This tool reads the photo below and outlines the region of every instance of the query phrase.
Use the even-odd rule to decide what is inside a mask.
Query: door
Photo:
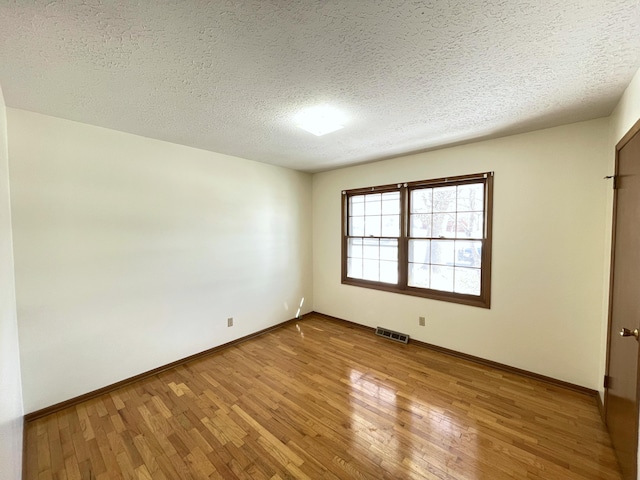
[[[638,367],[639,355],[638,330],[640,326],[640,120],[616,147],[616,164],[614,214],[614,229],[613,234],[608,355],[608,387],[606,391],[606,422],[625,480],[636,480],[638,436]]]

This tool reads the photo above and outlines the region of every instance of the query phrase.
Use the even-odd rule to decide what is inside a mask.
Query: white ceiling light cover
[[[338,130],[343,128],[346,121],[346,117],[344,113],[338,109],[329,105],[320,105],[301,110],[295,117],[295,121],[297,126],[317,136],[321,136]]]

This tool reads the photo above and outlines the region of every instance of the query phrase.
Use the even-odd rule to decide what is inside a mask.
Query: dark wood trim
[[[492,254],[493,247],[492,236],[493,212],[493,187],[494,174],[491,172],[487,174],[485,186],[486,191],[485,194],[486,203],[485,208],[486,213],[485,238],[483,242],[482,260],[481,291],[481,297],[483,301],[483,308],[491,308],[491,286]]]
[[[568,382],[514,367],[504,364],[432,344],[416,340],[411,338],[409,343],[414,345],[475,363],[493,368],[510,373],[544,382],[559,387],[583,394],[593,396],[599,396],[597,391],[592,389]],[[347,320],[313,311],[310,315],[322,318],[331,321],[350,324],[355,327],[375,331],[375,328],[359,324]]]
[[[352,328],[356,328],[374,332],[375,328],[319,312],[313,311],[298,318],[291,319],[238,339],[176,361],[84,394],[24,415],[23,444],[23,474],[26,470],[25,464],[26,458],[26,437],[27,423],[37,419],[76,405],[80,403],[138,381],[155,375],[167,370],[215,353],[295,322],[304,320],[307,316],[315,316],[327,320],[349,325]],[[500,370],[541,381],[580,393],[598,397],[598,403],[601,405],[597,391],[581,386],[532,372],[482,358],[413,339],[410,339],[410,343],[418,346]]]
[[[390,284],[386,284],[377,282],[350,278],[346,277],[341,284],[352,286],[377,290],[404,295],[414,296],[436,300],[444,301],[471,306],[485,308],[490,308],[490,304],[486,304],[477,296],[426,289],[422,289],[414,287],[409,287],[402,289]]]
[[[23,427],[22,450],[22,465],[21,478],[26,480],[27,466],[27,423],[26,416],[23,416]]]
[[[604,424],[606,425],[606,416],[603,402],[599,394],[599,392],[596,396],[596,400],[600,416]]]
[[[616,228],[617,220],[617,197],[618,191],[614,188],[612,208],[611,243],[609,277],[609,283],[607,317],[607,332],[605,366],[605,377],[608,377],[610,366],[609,354],[612,338],[611,334],[612,322],[613,298],[614,267],[615,263]],[[618,175],[619,167],[619,143],[616,147],[615,152],[614,177],[614,186],[616,183],[616,176]],[[607,423],[606,419],[608,400],[608,388],[604,387],[604,394],[603,413],[605,424]]]
[[[326,320],[335,322],[337,323],[346,324],[352,328],[356,328],[362,330],[366,330],[374,333],[376,329],[373,327],[371,327],[351,321],[343,319],[322,313],[314,311],[309,314],[310,316],[319,317]]]
[[[640,118],[635,123],[619,141],[615,147],[615,162],[613,182],[614,188],[613,204],[612,209],[611,242],[609,284],[607,318],[607,332],[605,366],[605,376],[609,379],[610,367],[610,357],[612,338],[614,334],[612,331],[614,292],[615,251],[617,238],[616,237],[616,232],[618,220],[618,189],[620,186],[619,176],[620,152],[636,135],[640,135]],[[640,351],[639,349],[637,361],[636,391],[635,408],[635,422],[634,431],[637,432],[640,427],[640,415],[639,411],[640,405]],[[611,382],[607,381],[604,390],[604,402],[602,406],[601,415],[605,424],[608,428],[607,422],[609,402],[609,387]],[[637,451],[639,440],[637,435],[634,435],[635,441],[635,446],[634,451]],[[637,474],[637,468],[634,463],[633,469]],[[636,454],[636,462],[638,457]]]
[[[353,189],[349,189],[342,192],[347,193],[351,195],[355,195],[375,193],[382,193],[396,191],[401,187],[402,183],[395,183],[393,184],[384,185],[378,186],[368,187],[364,187]]]
[[[607,319],[607,330],[605,366],[605,375],[608,376],[610,365],[609,354],[611,345],[612,335],[613,291],[615,256],[616,233],[617,219],[617,203],[618,191],[615,187],[618,184],[617,179],[619,172],[619,152],[634,136],[640,132],[640,118],[635,123],[616,145],[615,150],[614,178],[614,192],[612,210],[611,241],[608,300]],[[608,388],[604,388],[604,393],[603,410],[602,414],[606,425],[607,408],[608,404]],[[637,413],[640,400],[640,356],[637,363],[639,363],[637,384],[639,389],[636,398],[636,411]],[[640,418],[636,418],[637,423],[640,423]]]
[[[474,174],[427,180],[347,190],[342,190],[341,215],[341,284],[413,296],[489,309],[491,305],[491,266],[493,190],[494,171]],[[428,188],[450,185],[463,185],[482,182],[484,185],[484,218],[485,222],[482,243],[481,278],[480,295],[472,295],[408,286],[408,259],[409,241],[410,193],[413,189]],[[397,239],[398,243],[398,284],[393,284],[348,277],[348,249],[349,231],[348,200],[351,195],[364,195],[387,191],[400,191],[400,235]],[[455,241],[456,237],[445,239]],[[373,237],[377,239],[386,237]]]
[[[483,172],[481,173],[440,178],[438,179],[423,180],[419,181],[406,182],[406,184],[409,188],[416,187],[425,187],[446,186],[447,183],[455,183],[456,185],[479,182],[477,181],[486,179],[490,172]]]
[[[595,390],[567,382],[540,374],[479,357],[420,341],[412,339],[409,342],[419,346],[455,357],[468,360],[472,362],[522,376],[537,380],[580,393],[594,396],[599,393]]]
[[[304,314],[297,318],[291,319],[261,330],[240,338],[167,364],[120,381],[64,401],[27,414],[24,417],[25,424],[32,421],[75,405],[133,383],[158,374],[172,368],[182,365],[191,361],[205,357],[241,343],[303,319],[310,314]]]
[[[347,278],[348,248],[348,239],[347,234],[349,230],[347,210],[348,208],[348,195],[343,191],[341,195],[341,265],[341,278],[343,281]]]
[[[400,238],[398,238],[398,285],[408,285],[408,279],[409,247],[409,241],[410,221],[408,213],[410,206],[410,196],[407,188],[400,188],[400,210],[401,214],[400,219]]]

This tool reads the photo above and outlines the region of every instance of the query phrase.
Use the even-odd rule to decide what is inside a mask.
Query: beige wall
[[[618,104],[611,115],[612,136],[614,144],[618,142],[640,118],[640,70],[638,70],[627,88]]]
[[[301,299],[305,298],[303,313],[312,309],[311,256],[311,176],[303,173],[33,113],[8,108],[8,121],[18,315],[20,330],[25,412],[31,412],[294,318]],[[227,328],[227,317],[234,317],[235,326]]]
[[[313,178],[314,310],[373,327],[379,325],[408,333],[416,339],[595,389],[599,386],[600,349],[602,332],[605,209],[608,184],[603,179],[608,167],[608,119],[585,122],[317,174]],[[340,281],[340,212],[341,190],[352,188],[480,172],[495,171],[492,306],[490,310],[342,285]],[[426,316],[426,327],[418,327],[418,316]]]
[[[23,412],[20,373],[18,331],[16,311],[16,306],[10,202],[7,139],[6,111],[2,93],[0,89],[0,470],[2,479],[17,480],[21,478],[22,429],[22,416]]]

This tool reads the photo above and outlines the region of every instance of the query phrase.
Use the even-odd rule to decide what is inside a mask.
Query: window
[[[491,221],[493,172],[479,174],[343,191],[342,283],[352,285],[490,308]]]

